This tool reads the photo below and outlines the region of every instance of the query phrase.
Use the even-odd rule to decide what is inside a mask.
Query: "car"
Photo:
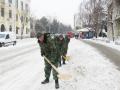
[[[0,47],[9,46],[10,45],[14,45],[12,46],[16,45],[16,36],[14,32],[0,32]]]

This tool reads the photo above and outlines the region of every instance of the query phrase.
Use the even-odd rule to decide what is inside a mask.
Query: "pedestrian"
[[[38,34],[38,38],[37,36],[38,40],[38,42],[41,49],[41,56],[44,56],[48,58],[52,64],[56,67],[58,67],[58,60],[56,55],[57,53],[57,51],[55,43],[55,39],[50,37],[50,34],[49,33],[46,33],[42,34]],[[45,84],[49,83],[50,75],[52,70],[53,76],[54,81],[55,79],[55,88],[58,89],[59,87],[58,75],[57,77],[58,74],[46,60],[44,60],[45,62],[45,66],[44,70],[45,74],[45,80],[41,82],[41,84]]]
[[[61,66],[61,56],[63,55],[63,51],[64,39],[62,34],[61,34],[57,36],[56,37],[56,43],[58,54],[57,52],[57,57],[59,61],[59,66]]]
[[[62,61],[63,59],[63,64],[67,64],[65,62],[65,58],[67,54],[68,49],[68,45],[70,41],[71,36],[68,34],[66,35],[65,35],[63,47],[64,48],[63,52]]]

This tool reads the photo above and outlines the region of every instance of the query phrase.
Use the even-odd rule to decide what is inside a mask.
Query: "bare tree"
[[[36,21],[35,27],[36,33],[41,32],[45,31],[43,32],[53,33],[65,33],[69,31],[73,31],[72,30],[71,26],[68,26],[63,24],[58,21],[56,20],[58,19],[53,19],[52,22],[47,18],[46,17],[42,17],[41,19]]]
[[[101,26],[103,21],[102,21],[105,16],[104,10],[105,8],[106,0],[88,0],[85,2],[81,2],[80,10],[80,14],[78,15],[80,15],[80,19],[83,25],[83,27],[90,27],[94,29],[96,34],[96,38],[98,36],[101,30]]]

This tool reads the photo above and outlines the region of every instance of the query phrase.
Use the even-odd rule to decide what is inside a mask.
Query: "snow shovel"
[[[62,57],[67,61],[71,60],[70,59],[70,56],[65,56],[67,57],[63,56]]]
[[[62,80],[68,80],[72,78],[72,76],[67,74],[60,73],[56,67],[51,63],[49,59],[44,56],[45,59],[52,67],[58,74],[58,78]]]

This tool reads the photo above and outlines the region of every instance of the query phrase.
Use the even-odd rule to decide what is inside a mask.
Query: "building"
[[[17,37],[17,38],[30,37],[30,0],[0,0],[0,32],[9,31],[15,32]]]
[[[109,40],[113,40],[114,41],[120,39],[120,0],[108,0],[107,4],[108,8],[108,17],[107,24],[108,32],[108,36]]]
[[[107,4],[108,10],[107,9],[108,13],[107,22],[107,26],[108,32],[107,33],[109,40],[115,41],[114,40],[115,38],[113,26],[113,1],[112,0],[108,0]]]
[[[36,32],[35,28],[36,22],[37,19],[33,16],[31,16],[30,19],[30,37],[32,38],[36,36]]]
[[[120,0],[113,0],[113,27],[115,36],[115,40],[116,40],[120,39]]]

